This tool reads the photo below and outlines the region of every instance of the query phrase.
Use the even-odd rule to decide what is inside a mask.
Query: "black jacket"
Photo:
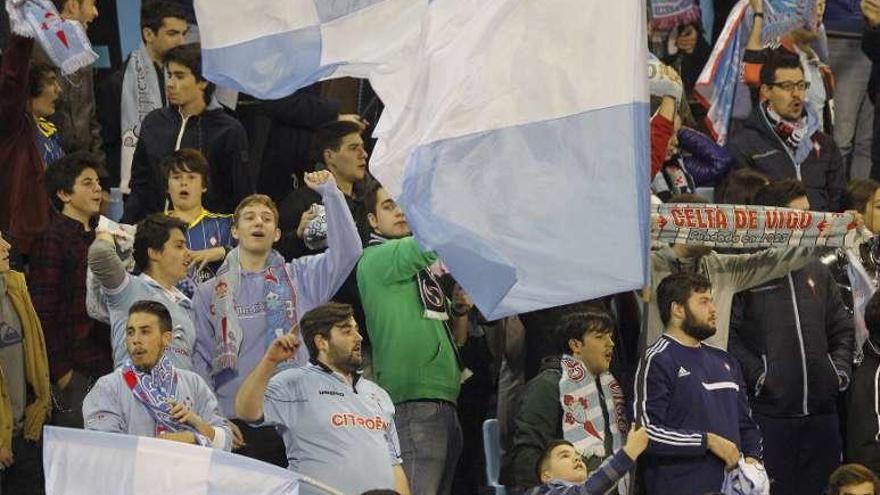
[[[758,414],[775,417],[793,417],[816,414],[835,413],[841,381],[845,387],[850,381],[854,339],[853,319],[842,300],[831,270],[817,261],[788,275],[736,295],[731,313],[729,352],[739,360],[748,387],[752,409]]]
[[[818,131],[811,137],[816,144],[810,154],[800,166],[799,172],[791,153],[767,123],[758,104],[756,105],[750,117],[742,121],[742,128],[732,135],[727,147],[735,159],[736,167],[751,167],[766,175],[773,181],[788,179],[798,179],[802,181],[807,190],[811,209],[817,211],[839,211],[841,206],[841,198],[846,188],[846,169],[840,153],[831,136]]]
[[[880,355],[870,341],[865,343],[864,352],[864,360],[855,370],[853,374],[853,380],[848,393],[847,402],[847,440],[846,461],[862,464],[875,472],[880,472],[880,397],[878,397],[878,386],[880,386]]]
[[[247,139],[244,129],[240,123],[221,109],[209,109],[184,121],[177,108],[173,107],[154,110],[145,117],[133,159],[130,184],[131,194],[126,202],[123,223],[135,223],[150,214],[163,211],[166,195],[167,182],[160,167],[161,160],[174,151],[181,129],[183,133],[179,148],[192,148],[200,150],[206,157],[210,167],[208,192],[203,200],[205,208],[216,213],[232,213],[241,199],[255,192],[254,179],[249,168]]]

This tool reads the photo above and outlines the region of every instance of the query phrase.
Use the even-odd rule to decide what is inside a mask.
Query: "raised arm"
[[[247,422],[253,423],[260,422],[264,416],[264,399],[269,381],[279,363],[295,356],[300,343],[298,334],[293,331],[274,340],[259,363],[243,382],[240,387],[235,399],[235,412],[237,417]]]
[[[336,185],[335,181],[329,172],[324,171],[306,175],[305,180],[306,185],[320,194],[324,205],[327,223],[327,237],[328,249],[322,253],[293,260],[290,262],[302,291],[300,295],[303,299],[302,305],[306,310],[328,301],[338,290],[350,274],[362,252],[362,243],[350,211],[343,195]]]
[[[115,242],[112,235],[106,232],[98,232],[95,239],[89,249],[88,254],[88,266],[105,289],[112,291],[118,290],[126,280],[128,275],[123,264],[116,251]]]

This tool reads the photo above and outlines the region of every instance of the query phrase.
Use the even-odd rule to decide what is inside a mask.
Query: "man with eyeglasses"
[[[842,195],[846,187],[846,169],[840,153],[831,136],[821,132],[819,120],[815,110],[809,104],[806,97],[809,86],[798,56],[783,48],[771,51],[760,71],[759,101],[748,118],[736,125],[727,146],[735,158],[737,167],[752,167],[765,174],[773,181],[795,179],[804,182],[811,208],[818,211],[840,211]]]

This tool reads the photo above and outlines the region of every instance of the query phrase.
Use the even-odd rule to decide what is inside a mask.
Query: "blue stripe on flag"
[[[339,18],[346,16],[350,14],[386,0],[314,0],[316,10],[321,23],[326,23]]]
[[[336,66],[320,66],[322,45],[320,30],[317,25],[306,28],[262,37],[235,45],[202,50],[203,69],[204,77],[222,87],[232,89],[264,99],[278,99],[289,95],[298,89],[313,83],[332,73]]]
[[[648,134],[648,105],[642,102],[591,111],[563,118],[483,132],[431,143],[417,148],[407,164],[400,201],[415,234],[425,248],[434,249],[489,319],[601,296],[642,287],[647,275],[648,229]]]

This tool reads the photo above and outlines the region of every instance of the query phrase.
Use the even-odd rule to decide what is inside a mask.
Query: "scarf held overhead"
[[[235,307],[235,298],[240,286],[241,273],[240,254],[239,247],[231,250],[217,273],[211,310],[211,316],[215,332],[216,346],[215,358],[212,364],[212,374],[217,374],[226,369],[235,370],[243,335]],[[266,319],[265,339],[267,348],[275,338],[288,332],[299,320],[296,313],[296,290],[290,278],[281,255],[273,251],[269,256],[266,267],[262,273],[264,279],[263,290],[263,300],[265,305]],[[303,365],[303,357],[298,354],[294,360]]]
[[[98,55],[93,51],[83,26],[78,21],[62,19],[51,0],[7,0],[6,9],[9,16],[11,30],[18,35],[36,39],[54,64],[60,69],[63,75],[71,74],[82,68],[92,64],[98,59]]]
[[[661,30],[674,28],[679,25],[689,24],[700,18],[700,10],[695,0],[651,0],[651,13],[652,17],[651,21],[654,27]]]
[[[758,206],[702,204],[667,204],[653,205],[652,220],[652,240],[665,243],[732,248],[799,247],[825,246],[830,247],[853,247],[863,238],[852,214],[804,211],[785,208]]]

